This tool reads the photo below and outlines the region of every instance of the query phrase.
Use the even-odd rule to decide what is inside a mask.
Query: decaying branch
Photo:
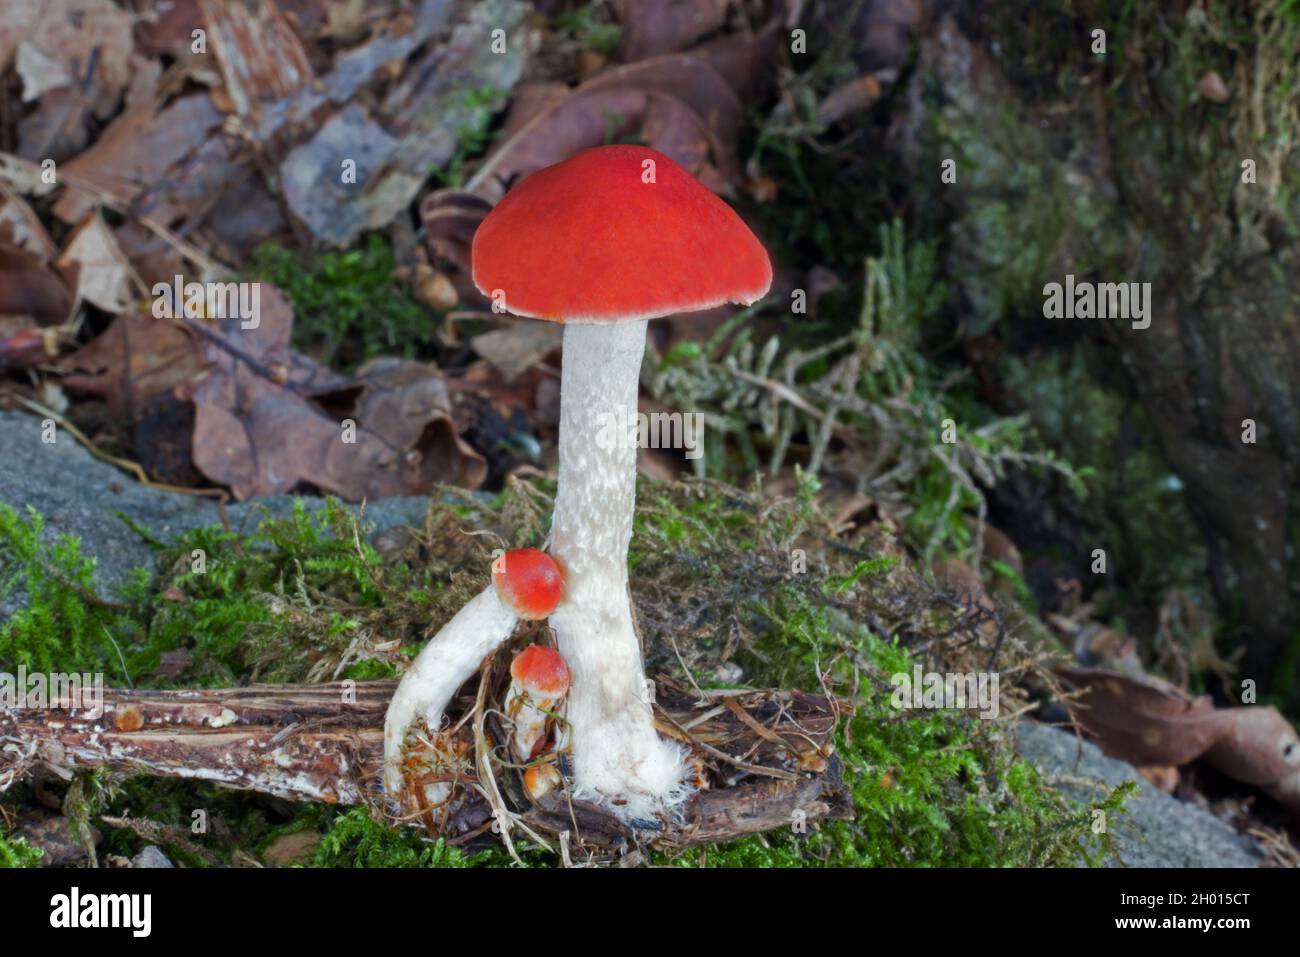
[[[0,791],[40,764],[64,775],[81,768],[106,767],[118,772],[200,780],[295,800],[380,807],[383,717],[396,683],[378,681],[301,685],[264,685],[218,690],[105,690],[102,714],[56,708],[0,710]],[[691,799],[680,822],[658,830],[633,832],[606,811],[555,791],[534,806],[524,795],[515,766],[503,759],[492,770],[514,812],[530,827],[555,836],[567,832],[569,846],[605,847],[635,841],[668,848],[724,841],[789,825],[848,816],[848,801],[831,738],[844,703],[795,691],[691,692],[663,678],[658,685],[657,724],[661,732],[693,746],[707,786]],[[490,831],[494,817],[469,764],[454,797],[435,817],[427,813],[419,819],[459,844]],[[500,721],[488,720],[485,732],[494,755],[506,754]],[[458,720],[454,734],[473,753],[474,722]],[[449,715],[473,707],[465,689]]]

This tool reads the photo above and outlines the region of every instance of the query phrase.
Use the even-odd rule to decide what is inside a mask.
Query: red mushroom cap
[[[529,690],[552,696],[561,694],[568,690],[570,682],[569,669],[561,656],[556,650],[543,645],[533,644],[526,648],[516,656],[511,665],[511,675],[514,680]]]
[[[730,302],[749,304],[767,294],[773,273],[766,250],[735,212],[669,157],[643,146],[613,145],[590,149],[526,177],[503,198],[477,228],[472,245],[472,277],[479,290],[490,297],[500,289],[507,309],[515,314],[561,322],[607,322],[654,317],[718,306]],[[648,182],[647,161],[653,161],[653,180]]]
[[[549,615],[564,596],[564,576],[560,574],[560,567],[551,556],[534,548],[513,548],[492,563],[492,581],[503,604],[521,618],[536,621]]]

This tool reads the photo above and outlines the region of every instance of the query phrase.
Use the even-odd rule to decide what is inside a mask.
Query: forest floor
[[[633,142],[662,151],[735,208],[771,254],[772,292],[752,306],[665,317],[652,323],[641,376],[641,410],[698,412],[707,424],[698,458],[677,449],[642,449],[631,588],[650,670],[696,690],[773,689],[847,703],[833,742],[851,816],[685,851],[647,846],[645,860],[673,865],[1295,866],[1296,643],[1285,456],[1299,446],[1285,350],[1255,318],[1294,308],[1294,249],[1295,3],[1095,5],[1060,12],[1009,2],[994,19],[915,2],[376,0],[365,3],[54,0],[0,8],[0,677],[13,669],[103,672],[112,686],[168,691],[397,678],[414,653],[486,578],[491,547],[543,547],[553,494],[559,410],[559,327],[497,314],[470,280],[470,240],[486,212],[524,177],[592,146]],[[52,760],[9,781],[0,763],[0,865],[174,860],[177,864],[556,865],[563,858],[529,840],[452,842],[387,821],[373,804],[343,809],[103,767],[70,771]],[[1170,286],[1170,307],[1150,333],[1048,322],[1039,291],[1058,272],[1126,274],[1140,262]],[[912,670],[1001,677],[1001,714],[891,705],[892,679]],[[182,279],[258,295],[256,324],[185,290]],[[1221,157],[1249,149],[1269,190],[1223,190]],[[1245,408],[1268,413],[1259,446],[1237,440]],[[1089,52],[1093,20],[1108,22],[1111,54]],[[1222,588],[1237,575],[1266,599],[1240,602]],[[185,837],[196,808],[214,821],[202,838]],[[1203,416],[1205,382],[1230,399]],[[1233,361],[1211,361],[1221,321]]]
[[[82,553],[96,562],[91,580],[100,595],[115,596],[137,568],[153,569],[159,550],[133,528],[144,529],[159,540],[170,541],[192,529],[221,524],[218,509],[212,500],[145,487],[68,439],[51,444],[29,441],[40,422],[26,414],[0,412],[0,446],[11,450],[11,467],[0,472],[0,500],[19,510],[36,509],[45,517],[44,541],[51,544],[63,535],[78,538]],[[1015,725],[1014,748],[1042,772],[1038,788],[1059,790],[1073,806],[1089,810],[1127,781],[1137,786],[1113,818],[1114,844],[1096,859],[1111,866],[1186,867],[1258,867],[1267,857],[1258,845],[1207,808],[1174,798],[1151,785],[1133,766],[1104,756],[1095,746],[1061,730],[1029,720]],[[228,852],[241,849],[248,859],[272,863],[310,859],[331,827],[302,827],[302,813],[280,809],[285,836],[266,837],[278,828],[267,823],[255,832],[261,845],[241,845],[240,838],[227,836]],[[372,535],[394,527],[421,527],[431,502],[423,496],[383,499],[365,506],[365,522]],[[69,864],[81,857],[78,840],[50,824],[58,815],[24,813],[12,836],[26,835],[34,846],[47,846]],[[96,816],[111,818],[129,804],[137,817],[156,814],[162,824],[177,827],[185,801],[169,791],[167,799],[139,804],[147,786],[105,799]],[[299,500],[288,495],[225,505],[226,517],[233,527],[253,530],[264,517],[287,518]],[[176,849],[150,850],[154,839],[120,837],[114,842],[118,855],[156,862]],[[23,594],[6,595],[6,617],[27,603]],[[962,856],[983,852],[971,846],[956,846],[952,853]],[[136,675],[145,685],[170,684],[162,679]],[[200,804],[207,799],[197,786],[189,801]],[[928,760],[924,748],[908,760]],[[864,821],[848,826],[872,828],[874,822]],[[275,818],[275,813],[262,806],[258,813]],[[949,800],[962,801],[961,792],[947,795]],[[1058,857],[1056,863],[1069,863],[1069,854]],[[355,819],[347,818],[345,827],[356,827]],[[269,802],[248,798],[255,807]]]

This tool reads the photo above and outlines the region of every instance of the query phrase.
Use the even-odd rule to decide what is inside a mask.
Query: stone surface
[[[163,542],[188,529],[221,522],[213,499],[158,490],[139,484],[132,476],[94,457],[68,433],[60,431],[52,444],[42,442],[41,419],[22,413],[0,411],[0,500],[23,513],[30,504],[46,518],[46,535],[71,534],[81,539],[84,553],[97,560],[96,577],[100,587],[111,593],[135,567],[153,567],[154,553],[150,546],[118,516],[125,515]],[[429,501],[424,496],[389,498],[366,504],[365,521],[378,529],[405,524],[420,526]],[[263,510],[279,517],[291,512],[293,496],[277,496],[226,505],[226,511],[233,527],[253,527]]]
[[[1137,781],[1138,791],[1126,802],[1127,814],[1109,822],[1118,843],[1122,862],[1129,867],[1257,867],[1264,857],[1251,840],[1235,831],[1232,827],[1197,806],[1176,799],[1156,789],[1129,764],[1107,757],[1092,742],[1083,741],[1081,754],[1076,736],[1055,727],[1027,721],[1017,727],[1018,748],[1023,756],[1040,767],[1059,790],[1078,801],[1091,800],[1097,796],[1087,781],[1099,781],[1112,788],[1126,781]]]
[[[176,867],[157,845],[147,845],[130,861],[133,868],[163,869]]]

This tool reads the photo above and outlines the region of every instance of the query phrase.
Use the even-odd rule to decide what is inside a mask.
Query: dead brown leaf
[[[141,283],[102,217],[97,212],[91,214],[77,226],[58,262],[59,267],[78,266],[76,294],[77,299],[86,301],[109,313],[118,314],[126,311],[135,297],[143,293]]]
[[[685,166],[712,188],[720,189],[735,171],[735,140],[742,114],[740,99],[705,59],[691,55],[671,55],[605,71],[561,98],[554,89],[536,92],[532,98],[512,106],[505,128],[515,131],[492,151],[471,181],[468,188],[494,201],[515,181],[582,150],[637,133],[644,142]],[[539,106],[541,111],[524,120],[521,110]]]
[[[1099,669],[1060,666],[1055,670],[1082,691],[1075,718],[1109,755],[1140,765],[1183,765],[1200,757],[1231,778],[1256,786],[1293,809],[1300,809],[1300,738],[1279,711],[1272,706],[1254,705],[1217,709],[1207,694],[1195,698],[1166,681],[1150,676],[1135,677]]]
[[[305,482],[350,500],[427,493],[437,481],[475,487],[487,472],[481,456],[458,439],[445,386],[431,366],[388,359],[345,381],[292,352],[288,346],[294,316],[288,302],[273,286],[262,284],[260,325],[255,329],[241,330],[236,322],[204,324],[202,347],[210,369],[201,380],[181,386],[181,394],[195,404],[193,455],[196,466],[212,481],[229,486],[237,498],[284,493]]]
[[[26,317],[39,326],[52,326],[61,324],[69,319],[73,310],[74,300],[68,279],[76,277],[62,276],[30,253],[12,245],[0,244],[0,316]]]
[[[48,233],[26,200],[0,181],[0,242],[20,248],[45,264],[56,256],[57,250]]]
[[[169,393],[176,386],[200,375],[207,366],[194,336],[178,323],[137,312],[119,315],[106,330],[75,353],[64,358],[58,365],[71,374],[60,380],[64,386],[97,396],[105,401],[111,414],[126,421],[133,421],[155,397]]]
[[[211,133],[222,124],[222,115],[213,105],[209,95],[200,93],[180,98],[156,113],[151,107],[124,113],[115,120],[90,149],[63,165],[60,179],[65,182],[78,181],[113,198],[119,205],[128,205],[143,191],[156,188],[171,167],[200,148]],[[79,222],[98,204],[95,196],[79,189],[68,189],[55,205],[54,213],[66,222]]]
[[[133,48],[130,15],[108,0],[45,0],[35,12],[18,5],[31,18],[17,43],[15,58],[17,70],[23,81],[23,100],[32,102],[47,91],[82,85],[93,92],[92,101],[95,114],[103,118],[115,107],[130,78],[128,64]],[[0,48],[0,64],[6,61],[5,52]]]
[[[658,55],[684,50],[701,37],[720,28],[725,23],[728,0],[621,0],[617,5],[618,19],[623,29],[619,50],[620,58],[626,63]]]
[[[32,30],[36,22],[44,0],[8,0],[0,9],[0,74],[5,73],[12,63],[19,44]]]
[[[475,351],[497,369],[507,382],[511,382],[522,373],[562,347],[563,328],[556,323],[530,320],[518,320],[503,327],[474,337],[470,342]]]

